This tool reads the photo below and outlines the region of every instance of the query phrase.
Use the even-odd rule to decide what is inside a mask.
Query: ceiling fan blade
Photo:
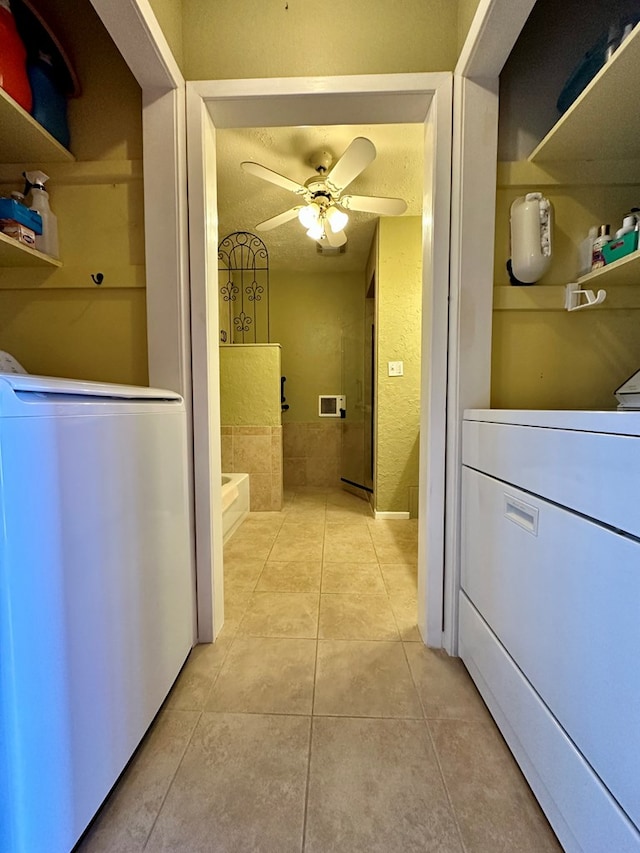
[[[245,161],[240,164],[242,169],[246,172],[302,196],[306,193],[306,188],[302,185],[266,167],[251,161]]]
[[[346,209],[360,212],[375,213],[382,215],[394,216],[403,214],[407,209],[407,204],[404,200],[397,198],[376,197],[352,195],[349,195],[340,197],[339,204]]]
[[[333,247],[339,247],[343,245],[347,242],[347,238],[345,232],[341,231],[334,233],[330,228],[326,228],[325,231],[326,239],[329,245]]]
[[[255,227],[257,231],[268,231],[296,218],[301,207],[302,206],[297,206],[268,219],[256,225]]]
[[[371,141],[363,137],[357,137],[350,144],[324,179],[327,186],[332,193],[339,193],[343,190],[375,159],[376,153],[375,147]]]

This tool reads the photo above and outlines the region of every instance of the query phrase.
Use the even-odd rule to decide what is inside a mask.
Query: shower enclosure
[[[365,311],[365,317],[343,326],[341,345],[342,388],[346,398],[346,414],[341,423],[341,480],[346,484],[357,487],[367,494],[373,493],[374,444],[373,439],[373,341],[372,324],[369,312]]]

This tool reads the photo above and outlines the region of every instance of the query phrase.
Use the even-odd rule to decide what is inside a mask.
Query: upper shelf
[[[599,287],[611,285],[640,285],[640,249],[610,264],[606,265],[578,278],[578,283],[582,286],[588,284]]]
[[[3,163],[26,164],[31,163],[74,162],[74,156],[65,148],[2,89],[0,89],[0,158]]]
[[[638,91],[640,84],[640,23],[632,32],[530,155],[529,161],[538,163],[572,160],[616,160],[637,158],[640,154],[640,112],[638,108]]]
[[[37,267],[39,266],[60,267],[62,262],[35,249],[33,249],[6,235],[0,231],[0,267]]]

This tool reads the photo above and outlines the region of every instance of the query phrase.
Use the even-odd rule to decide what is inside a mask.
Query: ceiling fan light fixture
[[[347,214],[334,206],[330,206],[326,212],[326,218],[333,233],[337,233],[343,230],[347,224],[349,218]]]
[[[314,240],[320,240],[325,237],[324,231],[324,227],[322,221],[318,221],[310,227],[307,231],[307,236]]]
[[[320,216],[321,212],[320,207],[317,203],[313,202],[301,208],[298,213],[298,218],[300,222],[305,228],[310,229],[317,225],[320,220]]]
[[[349,222],[347,211],[375,214],[379,216],[399,216],[406,212],[407,204],[404,199],[344,194],[345,189],[357,178],[376,157],[376,150],[372,141],[363,137],[355,137],[335,163],[330,153],[326,151],[316,152],[310,161],[316,173],[302,184],[252,161],[241,162],[242,169],[249,174],[292,192],[303,202],[258,224],[255,230],[268,231],[297,218],[310,238],[334,249],[343,247],[348,240],[344,228]]]

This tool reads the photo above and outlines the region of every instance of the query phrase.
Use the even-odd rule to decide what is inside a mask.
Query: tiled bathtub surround
[[[341,426],[341,419],[326,419],[313,422],[304,422],[300,423],[290,422],[283,425],[284,482],[285,488],[293,488],[299,486],[338,487],[340,482]]]
[[[222,471],[232,473],[248,473],[250,478],[250,508],[251,512],[280,511],[282,507],[283,493],[282,426],[221,426],[222,457]]]
[[[332,489],[301,489],[286,497],[283,512],[251,515],[225,545],[225,625],[216,643],[194,648],[159,717],[76,853],[352,853],[561,853],[554,836],[460,660],[423,646],[416,625],[417,521],[374,521],[364,500]]]

